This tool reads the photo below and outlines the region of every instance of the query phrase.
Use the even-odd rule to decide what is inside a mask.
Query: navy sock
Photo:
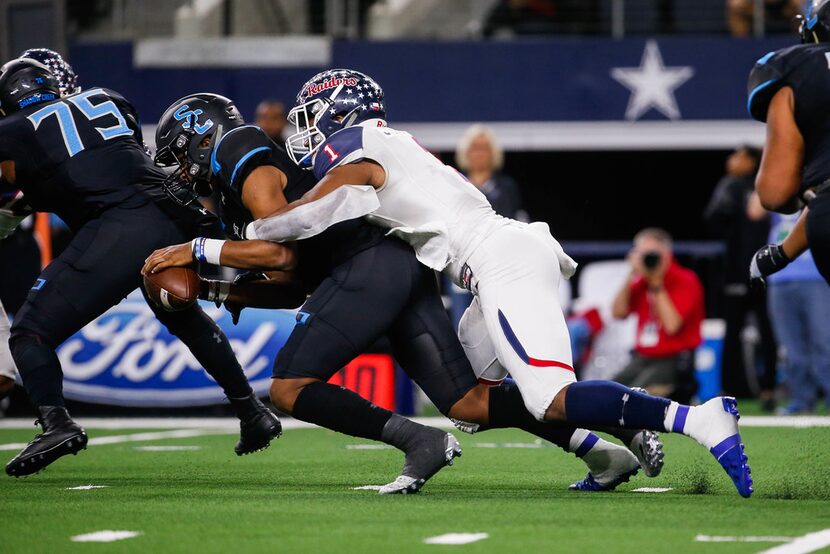
[[[391,412],[373,404],[350,390],[323,382],[316,382],[302,388],[295,401],[292,414],[295,418],[352,436],[381,441],[384,427],[393,415]]]
[[[527,410],[518,387],[511,381],[489,389],[489,422],[486,429],[515,427],[521,429],[550,442],[569,452],[570,446],[570,440],[575,430],[573,426],[556,422],[541,422],[535,419]]]
[[[23,385],[32,404],[37,407],[46,406],[55,406],[64,407],[65,403],[62,393],[62,386],[63,376],[59,360],[53,348],[42,340],[39,336],[28,334],[14,334],[9,342],[13,358],[23,381]]]
[[[567,390],[565,400],[566,418],[569,424],[591,427],[602,426],[663,431],[666,411],[670,404],[670,400],[638,392],[612,381],[583,381],[571,384]]]

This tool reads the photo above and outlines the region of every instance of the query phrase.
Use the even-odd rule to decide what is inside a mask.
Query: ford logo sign
[[[209,405],[224,402],[224,393],[197,361],[186,346],[169,332],[154,316],[138,290],[89,324],[56,349],[64,371],[64,394],[69,399],[102,404],[148,407],[175,407]],[[266,396],[270,385],[273,360],[295,326],[295,311],[244,309],[238,325],[233,326],[229,312],[202,301],[201,306],[225,332],[255,392],[261,396]]]

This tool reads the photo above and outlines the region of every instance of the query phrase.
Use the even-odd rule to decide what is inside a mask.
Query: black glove
[[[763,289],[766,285],[766,277],[779,271],[786,267],[791,261],[784,252],[782,244],[769,244],[759,249],[754,255],[751,261],[749,271],[750,286],[754,289]]]
[[[263,272],[253,271],[247,271],[236,276],[232,284],[237,284],[270,279]],[[242,311],[246,306],[243,304],[226,300],[223,304],[225,308],[231,315],[233,324],[237,325]]]

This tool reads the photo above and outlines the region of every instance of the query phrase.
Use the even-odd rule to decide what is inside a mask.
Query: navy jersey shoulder
[[[352,161],[358,159],[363,149],[363,127],[356,126],[341,130],[333,134],[323,143],[315,154],[313,170],[315,177],[319,180],[329,171],[340,164],[344,160],[348,158]]]
[[[826,55],[830,50],[827,45],[820,44],[794,45],[793,46],[769,53],[759,59],[750,72],[748,83],[748,110],[751,116],[757,120],[765,122],[769,105],[774,95],[782,88],[788,86],[795,88],[804,82],[810,73],[820,71],[825,73],[828,69],[828,59]]]
[[[31,106],[0,121],[0,160],[14,161],[16,181],[35,209],[56,213],[74,228],[109,207],[118,206],[126,208],[140,207],[152,201],[164,207],[165,198],[161,186],[166,175],[154,165],[142,146],[137,114],[131,104],[120,93],[102,88],[92,88],[60,99]]]
[[[276,164],[275,145],[259,127],[247,125],[228,130],[220,139],[213,151],[211,158],[211,167],[214,178],[221,186],[241,192],[242,185],[249,174],[259,166]]]
[[[250,125],[232,129],[223,135],[214,149],[211,159],[214,185],[220,196],[221,215],[226,228],[234,237],[239,238],[243,226],[254,219],[242,201],[242,189],[246,179],[256,168],[263,166],[273,166],[285,174],[288,184],[284,192],[289,202],[298,198],[317,183],[308,172],[302,170],[293,163],[285,150],[271,140],[260,128]]]
[[[830,111],[826,107],[827,98],[830,98],[830,44],[821,43],[789,47],[766,55],[757,62],[750,75],[748,107],[752,117],[760,121],[766,121],[770,103],[774,95],[785,86],[793,90],[795,121],[804,141],[804,154],[802,178],[802,188],[810,188],[830,178]]]

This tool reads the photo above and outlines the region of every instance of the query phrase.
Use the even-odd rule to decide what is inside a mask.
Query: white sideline
[[[190,429],[233,430],[238,431],[239,423],[236,418],[199,418],[195,417],[179,418],[172,417],[164,418],[112,418],[82,417],[76,420],[85,428],[98,429],[123,430],[130,429]],[[795,428],[830,427],[830,416],[742,416],[740,420],[741,427],[750,428]],[[32,418],[0,418],[0,429],[22,429],[35,431]],[[451,421],[443,417],[421,417],[413,418],[415,422],[442,428],[454,428]],[[315,425],[290,418],[282,418],[282,425],[284,430],[315,428]]]
[[[710,542],[714,543],[737,542],[783,542],[787,543],[793,540],[793,537],[775,536],[718,536],[702,535],[700,534],[695,536],[694,541],[697,542]]]
[[[830,528],[820,531],[806,534],[782,545],[762,551],[758,554],[806,554],[817,551],[825,547],[830,546]]]
[[[100,437],[93,437],[87,442],[90,446],[114,444],[127,442],[146,441],[150,441],[175,438],[187,438],[215,434],[226,434],[230,431],[223,429],[178,429],[178,430],[155,432],[136,433],[127,435],[115,435]],[[0,444],[0,451],[19,450],[25,447],[27,443],[9,443],[5,444]]]

